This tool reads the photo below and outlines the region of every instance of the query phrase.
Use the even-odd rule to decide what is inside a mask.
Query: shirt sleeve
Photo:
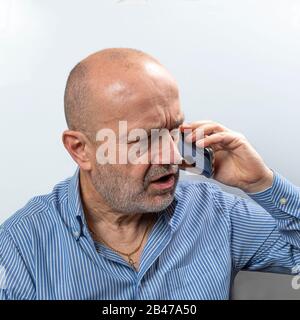
[[[35,299],[35,289],[33,281],[29,271],[17,247],[12,238],[7,231],[0,229],[0,300],[24,300]]]
[[[236,200],[230,212],[231,234],[231,248],[235,270],[247,270],[291,274],[300,269],[300,189],[276,172],[274,171],[273,183],[271,187],[258,193],[246,193],[253,200],[236,197]]]

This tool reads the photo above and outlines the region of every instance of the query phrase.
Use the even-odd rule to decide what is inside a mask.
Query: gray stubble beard
[[[162,170],[158,168],[152,169],[152,175],[147,176],[144,182],[138,190],[133,188],[139,184],[134,180],[130,180],[122,175],[119,171],[110,170],[106,167],[98,170],[96,175],[92,175],[92,182],[95,188],[110,208],[118,212],[122,212],[128,214],[158,212],[164,210],[172,203],[176,186],[179,178],[179,172],[178,168],[175,176],[175,183],[172,190],[165,192],[158,192],[150,194],[147,191],[152,176],[167,173],[166,168],[163,173]],[[160,201],[155,200],[155,198],[160,197]]]

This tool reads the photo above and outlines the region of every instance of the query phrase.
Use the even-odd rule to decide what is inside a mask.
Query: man
[[[210,120],[184,124],[176,81],[156,59],[141,51],[124,48],[111,48],[92,54],[74,67],[69,76],[65,92],[65,112],[68,128],[63,134],[63,144],[78,166],[74,176],[56,185],[50,194],[35,197],[2,225],[0,236],[0,263],[5,274],[5,282],[0,291],[1,299],[229,299],[232,281],[239,270],[259,270],[292,274],[292,269],[300,263],[300,202],[299,189],[266,165],[244,136]],[[167,133],[170,160],[168,164],[162,161],[163,148],[159,147],[158,152],[146,153],[150,163],[121,163],[119,154],[116,163],[99,163],[106,154],[99,154],[99,148],[105,143],[98,131],[120,132],[120,121],[126,121],[128,131],[143,129],[149,133],[153,129],[181,130],[190,129],[192,133],[186,138],[187,142],[195,141],[199,147],[211,147],[215,153],[215,180],[239,188],[251,196],[255,202],[224,192],[217,185],[206,182],[178,182],[180,158],[175,139]],[[124,143],[119,136],[115,143],[115,148],[132,147],[139,141],[128,136]],[[204,134],[201,139],[194,133],[200,128]]]

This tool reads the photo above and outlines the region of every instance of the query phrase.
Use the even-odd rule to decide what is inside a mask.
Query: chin
[[[174,194],[172,193],[166,193],[164,194],[156,195],[153,200],[152,203],[153,204],[148,207],[152,207],[152,211],[157,211],[157,212],[165,209],[171,204],[174,198]]]

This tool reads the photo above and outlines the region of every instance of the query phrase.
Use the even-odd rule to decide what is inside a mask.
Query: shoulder
[[[220,185],[213,181],[203,180],[190,181],[188,180],[179,180],[176,190],[176,197],[180,202],[184,202],[190,205],[209,207],[217,209],[219,211],[225,212],[229,212],[233,206],[240,198],[238,195],[228,192],[222,189]]]
[[[55,214],[59,213],[62,204],[65,200],[66,202],[68,186],[70,178],[68,178],[60,182],[55,185],[50,193],[35,196],[28,201],[24,206],[11,215],[0,227],[0,238],[9,235],[13,238],[16,236],[19,238],[24,237],[31,231],[39,225],[45,225],[50,222]]]

